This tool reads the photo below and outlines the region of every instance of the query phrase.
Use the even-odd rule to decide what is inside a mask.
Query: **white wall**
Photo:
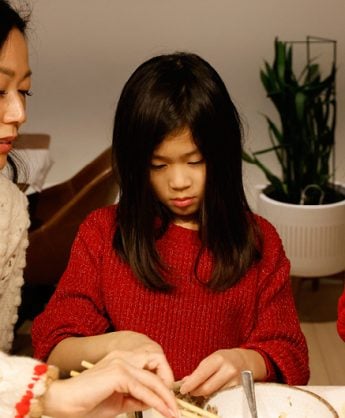
[[[210,62],[222,76],[246,123],[247,146],[257,149],[268,145],[267,130],[262,113],[274,114],[273,108],[266,96],[259,80],[259,71],[264,59],[272,61],[274,36],[284,40],[300,40],[310,35],[332,38],[338,40],[338,73],[337,178],[345,182],[345,65],[345,32],[344,28],[345,10],[344,0],[228,0],[31,0],[33,10],[31,38],[31,60],[34,96],[29,99],[29,121],[24,130],[28,132],[46,132],[52,136],[51,148],[52,156],[55,162],[46,180],[51,184],[68,178],[110,144],[114,110],[121,88],[133,70],[142,62],[153,55],[180,50],[188,50],[198,53]],[[256,168],[246,166],[245,173],[250,199],[252,185],[263,181],[263,176]],[[277,167],[272,155],[272,167]]]

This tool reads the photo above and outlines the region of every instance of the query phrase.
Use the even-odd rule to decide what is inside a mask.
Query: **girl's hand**
[[[189,393],[195,396],[208,396],[219,390],[236,385],[241,383],[241,370],[252,370],[253,374],[255,380],[264,380],[266,376],[266,368],[264,358],[258,352],[251,350],[236,348],[235,349],[219,350],[202,360],[198,366],[191,375],[184,378],[180,391],[182,394]]]
[[[56,381],[50,385],[44,398],[44,413],[59,418],[68,417],[72,418],[86,417],[91,418],[95,417],[112,418],[118,414],[140,410],[150,407],[157,409],[160,413],[169,418],[178,416],[177,406],[173,394],[158,376],[148,370],[151,366],[152,358],[151,353],[147,353],[146,360],[142,353],[123,352],[117,351],[110,354],[105,357],[92,368],[83,372],[77,377]]]

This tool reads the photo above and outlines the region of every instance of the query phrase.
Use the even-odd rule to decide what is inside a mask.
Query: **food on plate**
[[[175,387],[174,391],[176,398],[183,402],[177,402],[181,408],[181,415],[191,417],[193,413],[196,418],[198,416],[208,418],[214,418],[219,417],[217,407],[212,405],[213,404],[208,404],[209,398],[201,396],[194,396],[187,394],[182,395],[179,391],[179,387]],[[198,410],[194,409],[191,411],[187,411],[183,408],[188,405],[192,405],[199,409]]]

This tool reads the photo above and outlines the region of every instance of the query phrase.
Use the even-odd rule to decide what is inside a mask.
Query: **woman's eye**
[[[4,90],[0,90],[0,96],[3,97],[8,93]]]
[[[32,96],[33,94],[32,90],[19,90],[19,93],[25,97],[26,96]]]

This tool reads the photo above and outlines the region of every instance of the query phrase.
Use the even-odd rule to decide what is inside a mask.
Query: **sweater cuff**
[[[277,376],[276,369],[272,361],[265,351],[263,351],[259,349],[255,349],[263,358],[265,362],[267,374],[265,380],[264,378],[263,382],[276,382],[277,380]]]
[[[34,418],[42,416],[43,412],[41,399],[45,392],[48,384],[53,380],[58,379],[58,371],[54,366],[50,366],[28,357],[12,356],[8,356],[0,352],[0,414],[1,418]]]
[[[249,345],[245,344],[241,346],[241,348],[253,350],[259,353],[263,358],[265,363],[266,369],[266,378],[260,381],[265,382],[276,382],[278,379],[277,370],[274,363],[273,363],[271,358],[269,357],[265,351],[255,346]]]

